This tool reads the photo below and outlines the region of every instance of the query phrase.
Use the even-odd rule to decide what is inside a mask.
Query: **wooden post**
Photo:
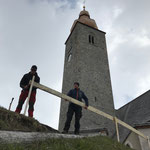
[[[24,116],[26,114],[27,106],[28,106],[31,94],[34,81],[35,77],[34,75],[32,78],[32,79],[29,91],[28,96],[25,107],[24,112]]]
[[[145,135],[141,132],[137,130],[131,126],[126,123],[122,121],[117,118],[116,118],[118,123],[128,129],[139,135],[145,139],[147,139],[147,136]]]
[[[117,141],[120,142],[119,134],[119,130],[118,126],[117,119],[115,116],[114,119],[116,129]]]
[[[13,97],[9,106],[9,111],[11,108],[12,103],[14,99]]]
[[[147,140],[149,149],[150,149],[150,143],[149,136],[147,136]]]

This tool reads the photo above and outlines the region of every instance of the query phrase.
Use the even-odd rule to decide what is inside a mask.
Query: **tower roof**
[[[96,29],[98,29],[98,28],[94,19],[91,19],[90,16],[89,12],[85,10],[85,6],[84,6],[82,11],[80,12],[79,17],[79,18],[75,20],[71,28],[71,33],[74,27],[77,22],[78,21],[82,23],[87,25]]]

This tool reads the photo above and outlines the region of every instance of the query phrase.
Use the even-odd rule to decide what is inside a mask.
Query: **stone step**
[[[72,134],[68,134],[54,133],[37,132],[29,132],[13,131],[0,131],[0,143],[27,143],[40,140],[45,140],[51,138],[77,138],[92,137],[101,135],[99,133],[85,134],[76,135]]]

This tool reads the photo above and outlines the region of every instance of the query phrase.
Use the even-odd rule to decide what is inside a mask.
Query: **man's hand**
[[[23,89],[28,89],[29,85],[27,85],[23,87],[25,88]]]
[[[89,108],[87,107],[89,106],[84,106],[85,109]]]

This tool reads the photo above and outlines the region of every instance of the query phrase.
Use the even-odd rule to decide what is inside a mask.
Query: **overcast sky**
[[[11,110],[14,111],[18,102],[18,98],[20,94],[21,89],[19,86],[19,82],[24,74],[30,71],[30,67],[35,63],[38,67],[38,73],[41,78],[41,84],[45,85],[61,92],[63,74],[64,58],[65,47],[64,43],[70,33],[70,29],[75,19],[77,19],[80,12],[83,6],[83,0],[0,0],[0,95],[0,105],[8,109],[12,97],[15,97]],[[150,10],[150,0],[86,0],[86,10],[88,10],[92,19],[95,19],[99,29],[106,32],[106,38],[109,61],[115,108],[119,108],[143,93],[150,89]],[[38,90],[36,99],[34,117],[41,122],[58,129],[59,108],[60,106],[60,99],[47,93]]]

